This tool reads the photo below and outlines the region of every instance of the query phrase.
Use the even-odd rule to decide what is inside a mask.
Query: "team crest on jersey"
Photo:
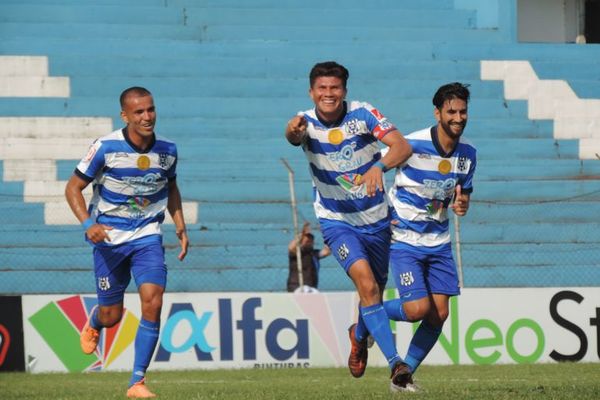
[[[360,133],[360,127],[359,120],[357,119],[352,119],[345,124],[345,126],[347,130],[350,134],[356,135]]]
[[[340,129],[336,128],[337,129],[333,129],[328,132],[328,140],[331,144],[336,145],[340,144],[344,139],[344,134]]]
[[[166,168],[168,165],[168,154],[164,153],[160,153],[159,155],[159,159],[158,161],[161,168]]]
[[[140,170],[146,170],[150,168],[150,161],[149,157],[145,155],[142,155],[138,157],[137,161],[137,165]]]
[[[131,208],[135,210],[141,210],[148,206],[151,203],[149,199],[140,196],[136,196],[129,199],[128,202]]]
[[[467,157],[463,156],[462,156],[458,158],[458,160],[457,167],[459,171],[464,172],[467,170]]]

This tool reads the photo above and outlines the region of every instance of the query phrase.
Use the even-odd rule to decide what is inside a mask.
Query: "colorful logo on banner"
[[[29,318],[30,322],[47,344],[61,361],[69,372],[78,372],[104,369],[117,359],[130,344],[134,341],[139,321],[130,311],[124,310],[123,318],[117,325],[101,331],[98,347],[94,353],[87,355],[81,351],[79,340],[80,333],[84,326],[91,310],[97,302],[96,297],[73,296],[55,302],[51,302],[39,310]]]
[[[6,358],[6,355],[10,346],[10,335],[8,329],[1,324],[0,325],[0,366],[2,366],[3,365]]]

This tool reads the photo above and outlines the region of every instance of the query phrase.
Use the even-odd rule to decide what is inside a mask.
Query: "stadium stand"
[[[431,98],[438,85],[456,80],[471,84],[470,120],[465,135],[477,146],[479,160],[471,211],[461,222],[461,256],[466,287],[600,285],[598,210],[600,166],[598,141],[600,81],[597,73],[600,45],[516,43],[515,34],[515,2],[480,2],[462,0],[405,0],[345,1],[343,9],[332,1],[243,0],[144,0],[105,0],[102,5],[90,0],[4,0],[0,5],[0,216],[0,293],[52,293],[89,292],[92,288],[91,251],[63,199],[64,185],[92,139],[120,126],[118,96],[126,86],[146,86],[155,96],[158,113],[157,132],[179,143],[179,178],[193,247],[184,263],[177,262],[173,226],[165,225],[170,291],[284,291],[287,274],[287,243],[293,237],[287,173],[279,158],[286,158],[295,170],[300,218],[314,222],[309,176],[301,150],[289,146],[282,136],[285,123],[293,113],[310,107],[307,74],[315,62],[333,59],[350,68],[349,98],[371,101],[405,133],[433,124]],[[331,257],[322,261],[321,290],[352,289]],[[491,3],[499,6],[490,23],[489,9],[477,9]]]

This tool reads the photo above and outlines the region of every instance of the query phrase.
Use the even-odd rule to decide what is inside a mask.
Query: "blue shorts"
[[[167,270],[164,255],[164,248],[160,242],[134,245],[126,244],[110,247],[94,247],[94,268],[96,280],[96,290],[99,304],[106,306],[122,303],[126,289],[133,275],[137,287],[145,283],[152,283],[166,288]]]
[[[417,247],[407,245],[400,248],[392,247],[390,255],[390,265],[393,276],[400,298],[404,301],[418,300],[431,294],[443,294],[452,296],[460,294],[460,290],[457,272],[452,253],[451,247],[449,244],[433,250],[421,250]]]
[[[391,233],[389,229],[384,229],[378,232],[372,233],[366,233],[358,232],[349,227],[338,226],[323,228],[322,232],[324,241],[330,248],[332,253],[348,275],[349,268],[359,259],[365,259],[369,264],[376,280],[380,284],[385,284],[388,278],[389,252]]]

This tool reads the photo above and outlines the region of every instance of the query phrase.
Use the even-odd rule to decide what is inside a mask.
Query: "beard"
[[[441,125],[444,131],[450,137],[454,139],[456,139],[460,138],[466,126],[466,120],[465,122],[458,124],[460,123],[454,123],[450,124],[442,122],[441,121]],[[457,133],[451,128],[456,127],[458,126],[462,129]]]

